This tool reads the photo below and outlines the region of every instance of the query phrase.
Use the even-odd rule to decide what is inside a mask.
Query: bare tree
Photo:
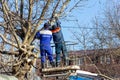
[[[120,52],[119,54],[120,47],[119,49],[120,45],[119,47],[120,43],[120,37],[119,35],[120,31],[119,27],[120,29],[120,13],[119,15],[120,9],[120,4],[115,2],[115,3],[111,1],[110,4],[108,2],[109,7],[108,5],[107,8],[106,8],[102,17],[103,18],[96,18],[93,24],[94,24],[94,36],[93,40],[91,40],[93,44],[95,47],[95,49],[101,49],[105,50],[107,47],[108,51],[106,52],[107,51],[103,52],[103,56],[104,55],[107,53],[111,53],[109,54],[113,56],[111,57],[112,61],[116,60],[118,56],[119,58],[120,56]],[[114,69],[110,69],[114,67],[112,65],[108,66],[110,67],[103,65],[104,67],[104,71],[108,72],[107,73],[106,75],[112,77],[114,77],[120,74],[117,73],[120,71],[117,71],[117,67],[120,65],[116,65],[116,69],[112,70]],[[104,74],[105,74],[105,72],[101,72]]]
[[[0,48],[0,59],[2,60],[0,63],[1,66],[0,66],[3,70],[5,72],[9,74],[10,72],[13,76],[14,75],[20,79],[21,80],[23,80],[26,73],[30,71],[31,71],[32,66],[36,60],[37,58],[37,53],[39,52],[36,53],[33,51],[34,47],[32,44],[34,37],[37,31],[41,29],[40,24],[41,26],[43,22],[48,21],[53,22],[50,18],[54,16],[61,17],[67,12],[71,12],[82,0],[75,1],[76,3],[70,8],[72,9],[68,9],[67,5],[70,3],[70,0],[0,0]],[[9,67],[7,70],[6,67]],[[6,57],[6,61],[5,59]]]
[[[95,19],[93,25],[94,23],[94,29],[95,27],[94,32],[94,33],[96,37],[95,39],[97,40],[95,42],[99,45],[101,45],[100,49],[101,48],[114,48],[119,47],[120,43],[119,44],[120,39],[119,35],[120,29],[119,31],[120,25],[119,27],[120,23],[120,13],[119,15],[120,11],[120,5],[116,3],[114,5],[113,3],[111,0],[112,6],[110,3],[110,7],[109,5],[104,12],[103,16],[101,17],[103,18],[97,18]]]
[[[95,54],[91,56],[96,58],[101,57],[97,55],[99,54],[98,53],[101,55],[105,56],[105,58],[104,59],[109,56],[106,56],[107,53],[110,53],[110,57],[111,55],[115,55],[111,57],[112,60],[110,61],[113,61],[117,59],[117,57],[120,57],[120,52],[119,54],[120,47],[119,49],[120,41],[120,4],[113,4],[112,0],[111,2],[112,4],[107,8],[106,8],[105,12],[102,17],[99,17],[95,18],[93,25],[93,26],[91,29],[90,26],[87,26],[87,28],[83,26],[83,27],[79,27],[80,29],[84,28],[82,29],[84,30],[79,30],[78,34],[77,31],[73,32],[74,37],[76,38],[79,43],[83,43],[78,46],[83,46],[82,50],[83,48],[86,52],[86,48],[89,52],[88,48],[89,50],[90,48],[96,52],[93,53]],[[105,67],[101,69],[100,69],[99,65],[94,64],[95,68],[97,68],[97,69],[100,74],[104,74],[110,77],[116,77],[114,76],[119,75],[117,69],[115,69],[113,70],[114,67],[112,65],[108,66],[104,65],[106,64],[101,65]],[[92,63],[94,63],[90,57],[86,56]],[[88,33],[90,32],[94,32],[93,33],[89,35]],[[116,68],[120,66],[118,65],[116,65]],[[87,29],[91,30],[89,31],[85,30]],[[95,59],[96,63],[98,59]],[[98,56],[99,57],[95,57],[97,56]],[[120,61],[119,59],[118,61]]]

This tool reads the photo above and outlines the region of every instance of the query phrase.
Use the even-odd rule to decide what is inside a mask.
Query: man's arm
[[[33,43],[35,39],[40,39],[40,32],[38,31],[35,35],[33,41],[32,39],[32,43],[30,44],[35,44]]]
[[[57,19],[59,18],[55,17],[56,25],[57,27],[61,27],[61,24],[60,26],[61,22]]]
[[[34,39],[40,39],[40,32],[38,31],[35,36]]]

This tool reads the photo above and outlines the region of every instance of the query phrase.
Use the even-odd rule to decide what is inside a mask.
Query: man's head
[[[49,23],[45,23],[44,25],[44,29],[49,29],[50,25]]]
[[[57,27],[58,26],[54,25],[53,24],[52,29],[56,29]]]

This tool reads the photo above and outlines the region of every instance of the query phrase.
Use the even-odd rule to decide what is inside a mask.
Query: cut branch
[[[6,51],[0,50],[1,55],[2,54],[11,55],[18,55],[19,53],[20,52],[10,51]]]

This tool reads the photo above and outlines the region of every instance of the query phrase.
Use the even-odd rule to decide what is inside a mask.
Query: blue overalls
[[[50,42],[52,38],[52,32],[51,31],[46,29],[47,30],[42,30],[39,32],[37,32],[35,38],[41,39],[40,40],[40,44],[41,58],[41,63],[45,63],[46,59],[46,52],[48,57],[48,58],[50,62],[53,62],[53,55],[52,50],[50,44]]]

